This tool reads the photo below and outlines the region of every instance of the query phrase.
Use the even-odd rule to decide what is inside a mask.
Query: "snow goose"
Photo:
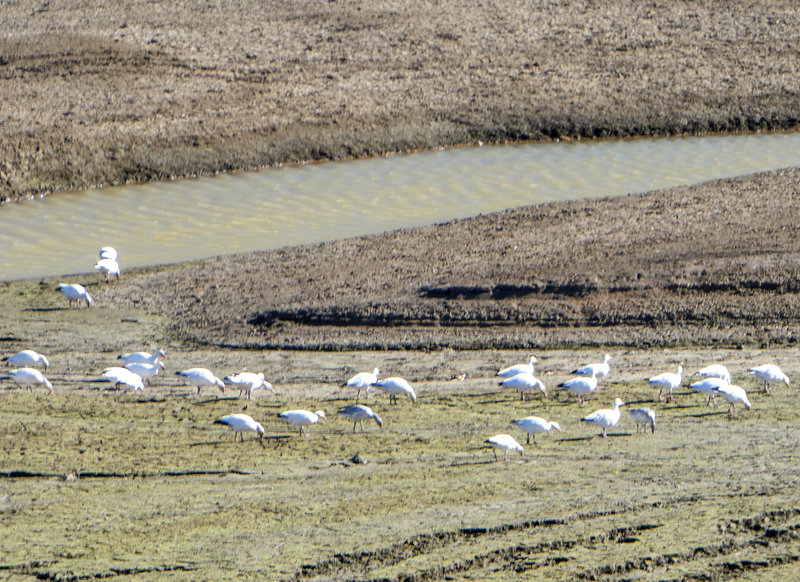
[[[82,300],[86,302],[87,307],[91,307],[93,301],[91,297],[83,286],[78,284],[69,284],[59,283],[56,289],[63,294],[68,299],[70,308],[73,302],[78,302]]]
[[[646,431],[648,423],[652,431],[654,434],[656,422],[656,416],[654,411],[649,408],[637,408],[629,410],[629,414],[636,424],[636,432],[639,432],[640,425],[644,425],[644,430],[646,434]]]
[[[719,394],[730,404],[728,414],[732,416],[734,412],[734,407],[736,403],[741,403],[749,410],[751,410],[751,404],[744,389],[736,385],[727,384],[725,385],[721,385],[714,389],[715,392]]]
[[[301,435],[307,436],[306,426],[319,423],[326,420],[326,415],[324,411],[320,410],[315,412],[311,412],[306,410],[290,410],[278,414],[279,418],[292,424],[299,429]]]
[[[515,388],[520,394],[522,402],[526,400],[525,392],[529,390],[538,389],[547,398],[547,391],[545,385],[531,373],[524,372],[514,375],[499,382],[499,385],[508,388]]]
[[[374,368],[373,372],[360,372],[341,385],[342,388],[347,387],[357,388],[356,402],[358,402],[362,388],[365,391],[365,398],[368,397],[369,389],[378,379],[380,372],[379,368]]]
[[[719,378],[724,379],[727,383],[731,383],[731,376],[726,366],[719,364],[712,364],[696,372],[693,376],[699,376],[707,378]]]
[[[120,276],[120,268],[118,262],[113,259],[104,258],[99,260],[94,266],[94,269],[104,273],[106,283],[110,283],[111,276],[115,276],[118,280]]]
[[[728,381],[722,378],[714,377],[709,377],[705,379],[691,384],[690,389],[694,391],[708,396],[707,405],[715,405],[715,390],[722,386],[728,385]]]
[[[788,387],[790,384],[790,380],[777,365],[771,364],[765,364],[748,369],[749,373],[758,377],[764,381],[764,393],[769,392],[769,386],[770,382],[784,382]]]
[[[539,417],[532,416],[519,419],[512,420],[511,424],[523,430],[527,433],[526,444],[530,444],[531,436],[533,436],[533,443],[535,446],[535,434],[548,432],[554,429],[560,432],[561,430],[560,426],[557,422],[551,421],[549,422],[544,419]]]
[[[252,399],[252,391],[257,390],[263,387],[275,393],[273,385],[265,380],[265,376],[263,373],[241,372],[237,374],[224,377],[224,381],[229,383],[240,389],[239,396],[240,398],[245,391],[247,395],[247,399]]]
[[[621,414],[619,408],[625,404],[620,398],[616,398],[611,409],[603,409],[596,411],[581,420],[594,424],[602,429],[601,435],[605,438],[607,437],[607,429],[614,426],[619,422]]]
[[[44,385],[53,394],[53,386],[43,375],[39,370],[27,367],[22,368],[9,371],[12,380],[20,386],[26,386],[31,390],[33,385]]]
[[[405,379],[398,377],[392,377],[381,380],[378,380],[370,385],[389,394],[389,399],[390,403],[397,403],[397,395],[404,394],[408,396],[414,404],[416,401],[416,395],[411,385]]]
[[[243,431],[251,431],[256,432],[262,441],[265,431],[261,424],[257,422],[251,417],[245,414],[232,414],[221,417],[212,423],[225,425],[234,431],[234,442],[237,442],[237,437],[241,437],[241,441],[244,442]]]
[[[513,436],[506,434],[499,434],[484,440],[485,443],[492,447],[496,462],[498,461],[497,452],[498,449],[503,450],[504,454],[504,461],[508,461],[508,451],[518,451],[523,458],[524,456],[524,449],[516,440]]]
[[[43,355],[31,350],[23,350],[15,354],[2,358],[2,361],[6,361],[7,365],[11,365],[23,367],[27,367],[34,366],[41,363],[46,371],[48,369],[49,363],[48,359]]]
[[[158,360],[159,357],[166,357],[166,352],[162,349],[158,349],[156,352],[152,353],[141,351],[122,354],[116,357],[121,360],[126,364],[135,363],[140,363],[155,364]]]
[[[115,388],[117,388],[121,385],[125,386],[134,390],[135,392],[144,390],[144,383],[142,377],[130,370],[120,367],[110,367],[103,370],[102,377],[110,381]]]
[[[534,364],[538,361],[534,356],[530,356],[527,363],[518,364],[499,370],[496,375],[505,378],[509,378],[522,373],[526,373],[532,375],[534,374]]]
[[[118,253],[115,248],[108,246],[100,248],[98,253],[100,259],[105,259],[118,260]]]
[[[668,400],[672,400],[673,394],[673,390],[681,386],[683,367],[679,365],[675,373],[669,372],[662,373],[652,377],[649,380],[650,387],[659,387],[659,393],[658,397],[659,401],[663,401],[662,393],[665,389],[668,390]]]
[[[382,419],[368,407],[363,405],[351,405],[338,411],[337,414],[342,416],[354,422],[353,428],[353,432],[356,432],[356,424],[360,423],[362,433],[364,431],[363,422],[366,420],[373,419],[381,429],[382,427]]]
[[[582,376],[578,376],[562,383],[558,385],[573,394],[577,396],[580,404],[584,404],[586,396],[591,394],[597,389],[598,381],[595,375],[592,375],[588,377]]]
[[[205,368],[193,368],[182,371],[176,371],[175,374],[183,377],[192,385],[196,386],[198,395],[200,394],[202,386],[209,385],[214,385],[220,388],[221,391],[224,392],[225,386],[222,380],[217,377],[209,370]]]
[[[594,363],[575,369],[571,373],[578,376],[595,376],[598,380],[608,375],[610,371],[609,362],[613,359],[609,354],[605,354],[602,362]]]
[[[127,364],[123,367],[127,369],[141,377],[145,383],[150,383],[150,378],[151,378],[159,373],[160,369],[165,369],[165,366],[162,362],[157,360],[155,364],[136,362]]]

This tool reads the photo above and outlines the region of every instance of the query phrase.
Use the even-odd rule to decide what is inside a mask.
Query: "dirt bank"
[[[632,3],[619,0],[480,3],[476,2],[359,1],[268,3],[246,0],[228,3],[178,0],[154,9],[150,3],[92,4],[71,0],[55,3],[24,0],[4,4],[0,40],[0,201],[42,192],[209,173],[304,160],[366,155],[476,141],[693,133],[795,127],[800,117],[800,59],[796,58],[800,37],[795,4],[778,0],[755,3],[676,2]]]

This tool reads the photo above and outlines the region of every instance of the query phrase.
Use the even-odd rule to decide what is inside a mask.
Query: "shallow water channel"
[[[100,246],[114,246],[119,251],[121,269],[144,265],[162,264],[237,252],[336,239],[431,223],[547,201],[620,195],[791,166],[800,166],[800,132],[680,138],[537,143],[450,149],[372,159],[293,166],[207,178],[155,183],[62,194],[0,206],[0,280],[91,272]]]

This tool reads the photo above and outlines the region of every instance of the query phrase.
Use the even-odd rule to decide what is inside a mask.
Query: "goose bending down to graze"
[[[520,373],[503,380],[499,382],[499,385],[508,388],[516,389],[520,394],[522,402],[526,400],[525,392],[529,390],[538,389],[547,398],[547,390],[544,384],[530,373]]]
[[[758,377],[764,381],[764,393],[769,392],[769,384],[772,382],[784,382],[788,387],[790,384],[790,380],[777,365],[771,364],[765,364],[748,369],[749,373]]]
[[[594,424],[602,429],[601,435],[605,438],[607,437],[607,429],[614,426],[619,422],[621,414],[619,408],[625,404],[620,398],[616,398],[611,409],[603,409],[596,411],[581,420]]]
[[[504,454],[504,461],[508,461],[508,451],[518,451],[523,458],[524,456],[524,448],[516,440],[513,436],[506,434],[499,434],[484,440],[485,443],[492,447],[496,462],[498,461],[497,452],[498,449],[503,450]]]
[[[735,404],[740,403],[744,405],[749,410],[751,410],[751,404],[744,389],[736,385],[726,384],[727,385],[722,385],[714,389],[715,392],[720,394],[729,404],[728,414],[733,416]]]
[[[509,378],[522,373],[526,373],[532,375],[534,374],[534,364],[538,361],[534,356],[530,356],[527,363],[518,364],[499,370],[496,375],[505,378]]]
[[[519,419],[512,420],[511,424],[523,430],[527,433],[526,444],[530,444],[531,438],[533,438],[533,444],[536,445],[535,434],[548,432],[554,429],[561,432],[560,426],[557,422],[551,421],[549,422],[544,419],[539,417],[532,416]]]
[[[662,373],[652,377],[649,380],[650,386],[659,388],[659,393],[658,397],[659,401],[663,401],[662,393],[665,389],[668,390],[668,400],[672,400],[673,394],[673,390],[680,387],[682,382],[682,377],[683,367],[679,365],[675,373],[669,372]]]
[[[731,381],[731,375],[728,370],[727,367],[721,364],[712,364],[696,372],[693,376],[699,376],[707,378],[717,378],[724,379],[728,385]]]
[[[22,368],[9,371],[10,376],[13,381],[20,386],[26,386],[31,390],[33,385],[44,385],[53,394],[53,387],[47,378],[46,379],[39,370],[27,367]]]
[[[111,276],[115,276],[118,280],[120,276],[120,268],[118,262],[113,259],[105,258],[100,260],[94,265],[94,269],[102,272],[105,276],[106,283],[110,283]]]
[[[585,397],[591,394],[597,389],[598,381],[595,375],[592,375],[588,377],[582,376],[578,376],[562,383],[558,385],[573,394],[577,396],[580,404],[584,404],[585,400]]]
[[[118,258],[118,253],[115,248],[108,246],[100,248],[98,253],[100,259],[110,259],[116,261]]]
[[[273,385],[265,380],[265,376],[263,373],[241,372],[234,375],[227,376],[223,379],[229,383],[240,389],[239,396],[240,398],[245,391],[247,395],[247,399],[252,399],[252,391],[257,390],[263,387],[275,393]]]
[[[135,392],[144,390],[144,382],[141,376],[126,368],[118,367],[109,367],[104,370],[102,374],[103,377],[111,382],[116,389],[121,385],[133,389]]]
[[[159,357],[165,357],[166,353],[163,349],[159,349],[153,353],[141,351],[122,354],[116,357],[121,360],[126,364],[135,363],[140,363],[155,364],[158,360]]]
[[[291,410],[277,414],[279,418],[292,424],[297,428],[299,428],[300,435],[307,436],[306,428],[304,427],[321,422],[326,420],[326,415],[324,411],[320,410],[315,412],[311,412],[306,410]]]
[[[571,373],[579,376],[595,376],[598,380],[608,375],[610,371],[609,362],[613,359],[609,354],[605,354],[602,362],[594,363],[580,367],[572,371]]]
[[[87,307],[91,307],[93,301],[91,297],[83,286],[78,284],[69,284],[59,283],[56,289],[63,294],[68,299],[70,308],[73,302],[85,301]]]
[[[15,354],[2,358],[2,361],[6,361],[8,365],[12,365],[22,367],[30,367],[41,363],[46,371],[48,369],[49,363],[48,359],[43,355],[31,350],[23,350]]]
[[[416,395],[411,385],[405,379],[398,377],[391,377],[382,380],[378,380],[372,384],[372,386],[389,394],[389,400],[390,404],[397,402],[397,395],[404,394],[408,396],[414,404],[416,401]]]
[[[715,397],[717,388],[728,385],[728,381],[722,378],[714,377],[709,377],[705,379],[691,384],[690,389],[694,391],[708,396],[707,405],[713,406],[716,404]]]
[[[636,424],[636,431],[638,435],[640,425],[644,425],[644,430],[646,434],[646,431],[648,423],[652,431],[654,434],[656,422],[656,416],[654,411],[649,408],[637,408],[629,410],[629,414]]]
[[[356,432],[356,424],[360,423],[362,433],[364,431],[363,422],[366,420],[373,419],[381,429],[382,427],[382,419],[368,407],[363,405],[352,405],[339,410],[337,414],[349,419],[353,421],[353,432]]]
[[[160,369],[165,369],[165,365],[159,361],[153,364],[136,362],[127,364],[123,367],[134,373],[141,377],[144,382],[149,384],[152,377],[158,374]]]
[[[245,414],[230,414],[222,417],[214,421],[214,424],[222,424],[227,426],[234,431],[234,443],[239,436],[244,442],[243,431],[251,431],[256,432],[262,441],[265,431],[261,424],[257,422],[251,417]]]
[[[203,386],[210,385],[217,386],[224,393],[225,386],[222,380],[217,377],[209,370],[205,368],[193,368],[182,371],[176,371],[175,374],[183,377],[192,385],[196,386],[198,395],[199,395]]]
[[[357,388],[356,403],[360,397],[361,390],[365,390],[365,399],[368,395],[370,388],[378,379],[380,372],[379,368],[374,368],[373,372],[360,372],[341,385],[342,388],[347,387]]]

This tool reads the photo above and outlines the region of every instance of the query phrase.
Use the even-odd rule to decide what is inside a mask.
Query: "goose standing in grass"
[[[397,402],[397,396],[400,394],[405,394],[411,399],[413,403],[416,403],[416,395],[411,385],[405,379],[398,377],[392,377],[381,380],[378,380],[372,384],[372,386],[389,394],[389,400],[390,404]]]
[[[523,430],[527,433],[526,444],[530,444],[531,438],[533,438],[533,444],[536,445],[535,434],[548,432],[554,429],[561,432],[560,426],[557,422],[551,421],[549,422],[544,419],[539,417],[532,416],[519,419],[512,420],[511,424]]]
[[[764,381],[764,391],[765,393],[769,392],[769,384],[772,382],[784,382],[788,387],[790,384],[790,380],[777,365],[771,364],[765,364],[748,369],[749,373],[758,377]]]
[[[243,392],[246,392],[248,400],[252,399],[252,392],[263,387],[275,393],[273,385],[265,380],[265,376],[263,373],[241,372],[234,375],[226,376],[223,380],[240,389],[239,396],[240,398]]]
[[[715,392],[720,394],[729,404],[728,414],[732,416],[734,413],[734,408],[735,404],[740,403],[744,405],[749,410],[751,410],[751,404],[744,389],[736,385],[726,384],[727,385],[722,385],[714,389]]]
[[[118,253],[115,248],[108,246],[100,248],[98,253],[100,259],[108,259],[116,261],[118,258]]]
[[[369,393],[370,388],[378,379],[380,372],[379,368],[375,367],[373,372],[360,372],[339,387],[349,387],[356,388],[357,390],[356,402],[358,402],[361,391],[365,390],[365,398],[367,398]]]
[[[596,411],[581,420],[594,424],[602,429],[602,437],[607,439],[607,429],[614,426],[619,422],[621,414],[619,408],[625,404],[620,398],[616,398],[611,409],[603,409]]]
[[[649,408],[636,408],[629,410],[629,414],[636,424],[636,432],[639,432],[640,425],[644,425],[644,432],[646,433],[648,423],[652,432],[655,433],[656,417],[655,412]]]
[[[110,367],[103,370],[102,377],[110,381],[115,388],[117,388],[121,385],[134,390],[135,392],[144,390],[144,382],[141,376],[126,368],[118,367]]]
[[[525,392],[529,390],[538,389],[547,398],[547,391],[544,384],[530,373],[520,373],[502,380],[498,384],[501,386],[508,388],[514,388],[519,392],[522,401],[526,400]]]
[[[320,410],[315,412],[311,412],[306,410],[290,410],[278,414],[279,418],[293,424],[299,431],[302,436],[307,436],[306,427],[326,420],[326,415],[324,411]]]
[[[209,370],[205,368],[193,368],[182,371],[177,371],[174,373],[184,378],[192,385],[197,387],[197,392],[199,396],[202,386],[211,385],[217,386],[224,393],[225,386],[222,380],[217,377]]]
[[[595,375],[591,375],[590,377],[580,376],[575,377],[558,385],[578,397],[578,400],[581,405],[585,403],[585,397],[591,394],[597,389],[598,381]]]
[[[609,362],[613,359],[609,354],[605,354],[602,362],[594,363],[583,366],[576,369],[571,372],[573,375],[582,376],[595,376],[598,380],[605,377],[610,373],[610,369]]]
[[[2,358],[2,361],[6,361],[8,365],[12,365],[22,367],[31,367],[41,363],[46,371],[50,363],[44,355],[40,354],[33,350],[23,350],[12,355]]]
[[[83,286],[79,284],[69,284],[59,283],[56,289],[64,295],[68,299],[70,308],[73,302],[80,302],[81,300],[85,301],[87,308],[92,306],[93,301],[91,297]]]
[[[727,367],[721,364],[712,364],[696,372],[694,375],[707,378],[717,378],[724,379],[728,385],[731,381],[731,375],[728,370]]]
[[[708,396],[707,405],[713,406],[716,404],[715,397],[717,388],[728,385],[728,381],[722,378],[716,377],[708,377],[708,378],[691,384],[690,389],[694,391]]]
[[[337,414],[349,419],[353,421],[353,432],[356,433],[356,424],[360,423],[362,433],[364,431],[363,422],[366,420],[373,419],[381,429],[382,427],[382,420],[377,414],[373,412],[371,408],[363,405],[352,405],[339,410]]]
[[[669,372],[662,373],[652,377],[649,380],[650,387],[659,387],[659,393],[658,397],[659,401],[663,401],[662,393],[665,389],[668,390],[668,400],[671,401],[673,397],[673,390],[680,387],[682,382],[682,377],[683,367],[679,365],[675,373]]]
[[[261,424],[257,422],[251,417],[245,414],[232,414],[221,417],[212,423],[225,425],[234,431],[234,442],[237,442],[237,437],[241,437],[241,442],[244,442],[243,431],[251,431],[255,432],[259,435],[259,439],[263,441],[265,431]]]
[[[141,351],[122,354],[116,357],[121,360],[126,364],[137,363],[155,364],[158,360],[159,357],[165,357],[166,353],[163,349],[159,349],[153,353]]]
[[[105,282],[110,284],[111,276],[115,276],[118,280],[120,276],[120,268],[118,263],[115,259],[103,258],[98,261],[94,266],[94,269],[102,272],[105,276]]]
[[[26,386],[32,390],[32,385],[44,385],[52,394],[54,390],[52,385],[47,378],[46,379],[39,370],[28,367],[25,367],[9,371],[10,376],[13,381],[20,386]]]
[[[534,364],[538,361],[534,356],[530,356],[528,362],[514,365],[500,370],[496,375],[505,378],[509,378],[519,374],[526,373],[532,375],[534,374]]]
[[[160,361],[157,360],[154,364],[136,362],[127,364],[123,367],[127,369],[141,377],[144,382],[149,384],[152,377],[158,374],[160,369],[165,369],[165,365]]]
[[[508,461],[508,451],[518,451],[523,458],[524,456],[524,449],[516,440],[513,436],[506,434],[499,434],[485,440],[484,443],[492,447],[495,458],[495,462],[499,460],[497,456],[497,450],[503,450],[504,454],[504,461]]]

